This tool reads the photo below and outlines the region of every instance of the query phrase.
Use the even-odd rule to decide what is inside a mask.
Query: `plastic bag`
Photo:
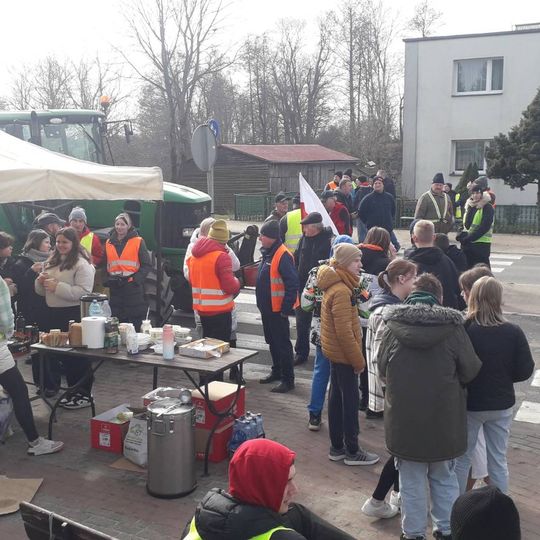
[[[148,454],[147,433],[147,418],[145,414],[135,415],[130,421],[129,428],[124,441],[124,448],[123,453],[126,458],[132,462],[142,467],[147,467]]]
[[[11,424],[13,413],[13,408],[12,401],[9,395],[0,386],[0,443],[4,443],[6,439],[12,435]]]

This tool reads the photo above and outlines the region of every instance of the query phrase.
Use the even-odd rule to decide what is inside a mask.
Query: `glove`
[[[456,235],[456,240],[462,243],[463,243],[464,239],[468,238],[466,237],[468,236],[466,231],[463,231]]]

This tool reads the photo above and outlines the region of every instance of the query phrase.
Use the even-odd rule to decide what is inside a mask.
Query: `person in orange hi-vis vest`
[[[256,294],[257,306],[261,313],[265,340],[269,347],[272,360],[272,369],[270,375],[260,380],[261,385],[279,381],[281,382],[270,391],[280,393],[286,393],[294,388],[293,348],[290,339],[290,330],[288,316],[293,314],[293,309],[299,305],[298,298],[299,279],[292,255],[280,240],[279,224],[275,220],[263,224],[260,230],[261,252],[263,257],[258,272],[256,286]]]
[[[231,259],[226,246],[229,237],[229,233],[226,222],[222,220],[217,220],[212,224],[207,237],[200,237],[193,246],[191,256],[187,262],[189,270],[189,280],[192,287],[193,307],[200,317],[204,337],[213,338],[228,342],[230,341],[232,324],[232,318],[231,314],[234,307],[234,296],[240,291],[240,281],[233,275]]]
[[[149,306],[144,297],[144,281],[152,267],[149,253],[142,238],[138,234],[133,225],[129,214],[124,212],[118,215],[115,219],[114,228],[111,232],[105,246],[107,277],[104,285],[110,288],[110,305],[113,316],[118,318],[120,322],[131,322],[138,333]]]

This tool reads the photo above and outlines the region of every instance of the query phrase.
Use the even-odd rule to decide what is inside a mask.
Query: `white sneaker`
[[[398,508],[384,501],[377,501],[371,497],[363,504],[361,511],[366,515],[370,517],[382,518],[383,519],[391,518],[397,515],[399,512]]]
[[[389,503],[393,506],[397,507],[400,511],[401,509],[401,493],[396,491],[392,490],[390,496]]]
[[[54,441],[39,437],[34,443],[30,443],[27,453],[35,456],[55,453],[61,451],[65,443],[58,441]]]

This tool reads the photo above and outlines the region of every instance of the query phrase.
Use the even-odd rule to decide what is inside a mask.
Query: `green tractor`
[[[89,110],[47,110],[43,111],[0,111],[0,129],[25,141],[33,143],[56,152],[80,159],[105,164],[103,139],[108,125],[104,112]],[[93,200],[75,201],[36,201],[25,203],[0,204],[0,229],[12,234],[19,244],[24,241],[36,216],[43,211],[53,211],[65,219],[73,206],[80,205],[86,209],[89,227],[104,238],[113,224],[115,216],[122,211],[128,211],[151,252],[157,248],[156,232],[156,221],[157,203],[149,201],[101,201]],[[172,302],[177,309],[191,310],[191,292],[182,272],[184,256],[192,234],[203,219],[209,216],[211,199],[207,194],[188,187],[164,181],[164,199],[162,211],[161,243],[165,272],[170,279],[170,287],[173,295]],[[124,128],[127,137],[131,132],[130,123],[125,121]]]

